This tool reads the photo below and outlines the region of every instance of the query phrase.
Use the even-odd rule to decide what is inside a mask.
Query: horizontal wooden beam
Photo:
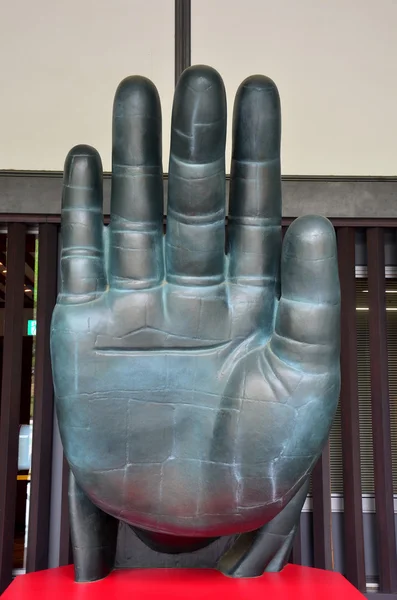
[[[337,218],[329,217],[334,227],[350,227],[366,229],[374,227],[385,229],[397,228],[397,217],[393,219],[391,218],[384,219],[376,218],[371,219],[345,218]],[[15,213],[0,213],[0,222],[5,224],[12,222],[18,222],[35,225],[43,223],[53,223],[60,224],[60,214],[37,214]],[[283,227],[287,227],[296,219],[289,217],[283,217],[282,221]],[[109,214],[104,214],[104,223],[109,225],[110,219]],[[34,237],[27,235],[27,244],[29,244],[29,237]],[[164,224],[166,224],[166,216],[164,216]],[[226,226],[229,220],[226,217]],[[28,265],[30,263],[26,261]]]
[[[282,181],[283,203],[283,215],[288,218],[309,214],[318,213],[331,218],[346,219],[397,219],[397,177],[327,177],[285,176]],[[0,214],[59,215],[61,210],[62,172],[30,172],[0,171]],[[108,173],[104,177],[104,212],[109,215],[111,180]],[[164,189],[165,205],[167,204],[168,178],[164,176]],[[227,189],[229,183],[227,178]]]

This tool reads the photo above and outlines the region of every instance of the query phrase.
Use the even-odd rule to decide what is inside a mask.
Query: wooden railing
[[[366,593],[366,578],[360,459],[359,398],[358,392],[355,271],[355,231],[358,226],[366,229],[367,248],[370,356],[377,543],[376,548],[379,577],[379,591],[367,594],[369,598],[397,599],[397,561],[392,476],[385,295],[384,227],[397,227],[397,222],[333,220],[337,233],[342,300],[341,355],[342,382],[341,395],[341,435],[343,450],[344,522],[344,574],[357,588]],[[57,292],[59,217],[38,216],[35,220],[38,233],[37,330],[35,341],[33,434],[30,503],[26,557],[27,572],[48,568],[49,564],[52,454],[53,442],[53,395],[49,346],[50,320]],[[6,259],[7,263],[5,299],[0,428],[0,594],[12,580],[15,512],[16,508],[18,464],[18,442],[20,419],[25,293],[27,231],[34,217],[23,221],[23,215],[4,217],[3,222],[7,237]],[[313,567],[334,569],[330,474],[330,455],[328,443],[312,475],[312,527]],[[67,466],[65,461],[62,468],[61,512],[59,527],[59,564],[67,564],[71,561],[67,499]],[[299,564],[302,560],[302,536],[299,532],[293,549],[292,560]],[[285,228],[291,220],[284,220]]]
[[[368,263],[369,329],[371,376],[372,427],[373,437],[376,516],[376,551],[379,573],[379,592],[368,593],[368,598],[397,598],[397,562],[391,452],[389,393],[388,386],[388,355],[386,330],[384,226],[391,227],[393,223],[387,222],[365,222]],[[359,408],[357,364],[355,261],[355,223],[341,222],[339,227],[336,220],[341,291],[341,370],[342,380],[340,401],[342,430],[344,507],[344,575],[360,590],[366,593],[366,580],[364,546],[360,456]],[[312,474],[314,567],[330,569],[333,564],[332,530],[330,492],[330,468],[329,445],[327,445]],[[301,541],[298,536],[292,558],[301,556]]]
[[[31,373],[22,371],[22,353],[24,333],[24,311],[26,307],[24,286],[26,263],[26,236],[27,226],[23,223],[8,223],[7,242],[7,267],[4,321],[3,358],[1,397],[0,432],[0,593],[7,587],[12,577],[15,517],[15,511],[17,495],[18,450],[21,398],[21,384],[23,377],[29,377]],[[37,330],[35,344],[33,434],[28,547],[26,560],[28,571],[46,568],[48,564],[48,554],[53,418],[53,396],[49,346],[49,335],[51,314],[56,300],[58,225],[42,223],[38,227],[39,247],[37,305]]]

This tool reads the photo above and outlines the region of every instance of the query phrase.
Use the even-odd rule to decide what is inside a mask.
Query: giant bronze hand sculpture
[[[176,89],[173,110],[166,232],[163,236],[163,182],[161,148],[161,111],[156,87],[144,77],[129,77],[120,84],[114,101],[111,223],[103,228],[101,160],[94,148],[75,146],[66,159],[62,216],[62,287],[53,316],[51,345],[58,418],[65,453],[71,468],[69,499],[76,579],[84,582],[105,576],[113,568],[119,520],[128,523],[146,544],[161,552],[184,552],[205,546],[218,536],[240,534],[221,558],[217,568],[232,576],[247,577],[281,569],[287,560],[307,490],[308,477],[328,437],[339,393],[339,287],[334,229],[325,218],[310,216],[297,219],[288,229],[281,252],[280,101],[274,82],[263,76],[252,76],[242,83],[235,98],[227,244],[225,240],[225,167],[226,105],[224,86],[217,72],[201,65],[185,70]]]

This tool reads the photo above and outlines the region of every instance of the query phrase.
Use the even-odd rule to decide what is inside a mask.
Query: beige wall
[[[192,61],[196,63],[210,63],[219,70],[225,80],[228,96],[230,126],[234,94],[240,82],[247,76],[256,72],[266,74],[275,80],[280,90],[283,114],[283,172],[288,174],[365,175],[397,175],[397,0],[244,0],[232,2],[225,0],[192,0]]]
[[[396,68],[397,46],[397,0],[204,0],[192,0],[192,63],[209,63],[219,70],[226,83],[229,109],[229,133],[234,94],[240,82],[250,73],[261,72],[273,77],[280,89],[283,113],[283,173],[288,174],[359,175],[397,175],[397,85]],[[114,93],[119,81],[128,74],[141,73],[154,80],[161,94],[164,126],[164,170],[168,169],[169,123],[174,82],[174,0],[95,0],[69,0],[65,2],[50,0],[17,0],[2,4],[0,20],[0,169],[62,169],[65,156],[72,145],[82,142],[96,146],[101,153],[106,171],[110,168],[111,142],[111,112]],[[230,155],[230,136],[227,161]]]
[[[87,143],[96,147],[101,153],[105,169],[109,170],[111,151],[111,116],[113,97],[118,83],[129,74],[141,74],[153,79],[162,98],[165,140],[165,149],[169,144],[169,123],[174,80],[174,0],[66,0],[21,0],[5,1],[1,3],[0,20],[0,64],[1,82],[0,105],[0,169],[62,169],[66,154],[76,143]]]

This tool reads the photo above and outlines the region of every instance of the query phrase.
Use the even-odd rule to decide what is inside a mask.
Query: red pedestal
[[[235,579],[229,578],[214,570],[168,569],[132,569],[115,571],[105,579],[92,583],[75,583],[73,567],[64,567],[18,576],[2,596],[2,600],[155,600],[279,600],[357,600],[365,598],[341,574],[305,567],[288,565],[281,573],[268,574],[252,579]]]

